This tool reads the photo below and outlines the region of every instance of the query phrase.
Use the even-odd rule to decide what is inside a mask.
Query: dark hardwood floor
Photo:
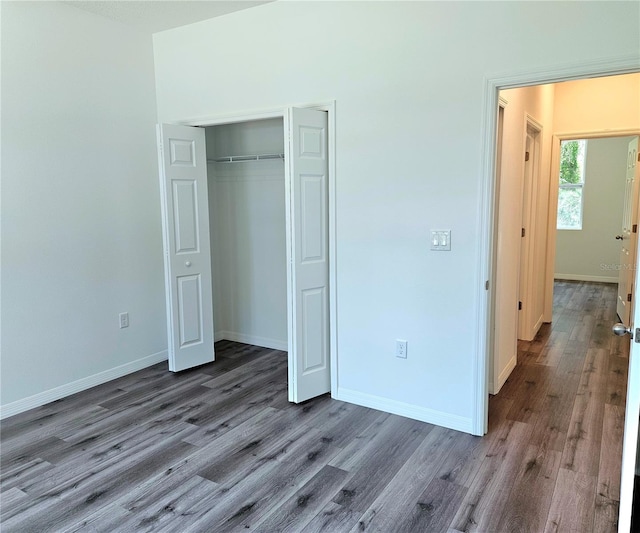
[[[333,400],[326,396],[298,405],[288,404],[286,353],[225,341],[217,343],[217,362],[175,375],[160,364],[8,419],[1,423],[1,531],[6,532],[84,531],[263,532],[454,532],[458,531],[505,532],[581,531],[606,532],[616,530],[629,340],[612,336],[610,328],[615,319],[615,285],[575,282],[556,283],[554,325],[545,325],[534,341],[519,343],[519,363],[500,393],[490,400],[490,433],[481,438]]]

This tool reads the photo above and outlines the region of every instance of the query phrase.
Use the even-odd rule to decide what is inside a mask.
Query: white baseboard
[[[262,347],[284,351],[288,351],[288,342],[275,339],[262,337],[227,331],[219,331],[215,333],[214,338],[215,342],[222,340],[226,340],[244,343]]]
[[[60,399],[137,371],[168,359],[168,353],[166,349],[162,351],[142,358],[110,369],[34,395],[0,406],[0,419],[6,418]]]
[[[498,377],[498,381],[497,386],[491,394],[498,394],[498,393],[510,375],[513,370],[516,366],[517,362],[517,357],[515,354],[509,361]]]
[[[410,404],[348,389],[339,388],[336,392],[331,394],[333,398],[339,400],[421,421],[455,430],[467,433],[473,433],[472,419]]]
[[[619,279],[618,277],[602,276],[583,275],[577,274],[567,274],[555,273],[553,278],[558,280],[581,281],[586,281],[606,283],[618,283]]]
[[[534,325],[534,337],[536,336],[539,331],[544,321],[544,317],[545,316],[541,315]]]
[[[537,320],[532,329],[530,331],[523,325],[521,334],[518,337],[519,340],[533,341],[535,338],[543,322],[543,316],[541,315]]]

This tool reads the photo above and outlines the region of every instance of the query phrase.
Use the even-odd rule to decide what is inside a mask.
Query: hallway
[[[610,328],[616,321],[616,285],[587,282],[555,281],[553,323],[543,325],[534,342],[519,342],[518,364],[498,395],[490,399],[489,436],[495,433],[493,450],[487,455],[499,455],[489,486],[483,489],[482,474],[477,477],[466,499],[467,508],[475,502],[485,512],[478,517],[479,510],[471,511],[465,524],[462,507],[453,526],[465,532],[472,518],[477,524],[473,530],[520,531],[615,531],[619,499],[620,475],[629,347],[629,337],[615,337]],[[472,500],[474,491],[487,491],[477,503]],[[494,481],[501,478],[507,484],[502,486]],[[502,444],[505,438],[510,442],[508,448]],[[482,503],[488,497],[494,503]]]

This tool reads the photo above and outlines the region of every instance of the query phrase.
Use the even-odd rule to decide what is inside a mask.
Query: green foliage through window
[[[581,170],[584,151],[584,141],[579,141],[565,141],[561,142],[560,184],[576,184],[582,182],[582,174]]]
[[[557,229],[582,229],[583,202],[584,169],[586,146],[586,140],[561,141],[559,188],[557,223]]]

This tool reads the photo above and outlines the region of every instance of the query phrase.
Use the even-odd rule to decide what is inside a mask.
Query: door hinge
[[[525,237],[526,233],[526,232],[525,228],[521,228],[521,237]]]
[[[633,233],[637,233],[638,225],[636,224],[635,223],[632,227],[632,231]]]
[[[520,300],[518,303],[518,310],[522,310],[522,303]]]
[[[627,296],[627,301],[630,302],[632,301],[632,293],[628,293]]]
[[[529,151],[526,151],[525,154],[525,161],[529,161],[530,157],[530,155]]]
[[[486,280],[485,283],[485,290],[489,290],[489,280]]]
[[[640,162],[640,151],[638,154],[637,161]]]

